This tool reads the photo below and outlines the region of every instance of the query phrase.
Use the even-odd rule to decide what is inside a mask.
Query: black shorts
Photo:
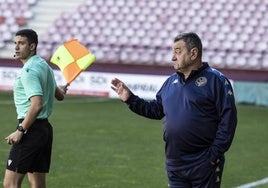
[[[9,170],[20,173],[25,174],[28,172],[34,172],[45,173],[49,172],[50,165],[51,159],[52,144],[53,136],[53,130],[51,125],[47,119],[37,119],[22,137],[19,143],[12,145],[8,159],[6,168]]]

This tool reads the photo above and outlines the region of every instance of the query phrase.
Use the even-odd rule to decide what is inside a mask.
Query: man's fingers
[[[118,80],[120,79],[115,78],[110,82],[115,86],[116,86],[120,83],[122,83],[122,81]]]
[[[123,82],[116,78],[112,80],[111,83],[112,84],[111,88],[118,94],[119,94],[124,90],[122,89],[126,89],[126,88]]]
[[[9,137],[4,138],[6,139],[7,144],[10,144],[11,146],[12,142]]]
[[[113,86],[110,87],[115,91],[117,90],[117,88]]]

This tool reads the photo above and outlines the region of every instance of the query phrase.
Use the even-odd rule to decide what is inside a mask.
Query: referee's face
[[[27,37],[22,36],[18,35],[19,36],[16,36],[14,41],[15,47],[15,51],[14,58],[20,60],[24,63],[34,54],[35,46],[35,44],[34,43],[30,44],[27,38]]]

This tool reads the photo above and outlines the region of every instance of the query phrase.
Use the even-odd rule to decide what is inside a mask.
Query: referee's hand
[[[7,143],[11,145],[11,144],[15,144],[19,143],[19,142],[21,139],[23,135],[23,132],[16,130],[16,131],[12,133],[8,136],[5,138],[7,142]]]

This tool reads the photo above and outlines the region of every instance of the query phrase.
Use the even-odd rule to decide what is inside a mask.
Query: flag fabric
[[[84,46],[80,43],[79,43],[77,39],[73,39],[71,40],[66,42],[57,49],[52,56],[50,60],[53,63],[59,67],[67,83],[70,84],[80,73],[88,68],[96,59],[94,54]]]

